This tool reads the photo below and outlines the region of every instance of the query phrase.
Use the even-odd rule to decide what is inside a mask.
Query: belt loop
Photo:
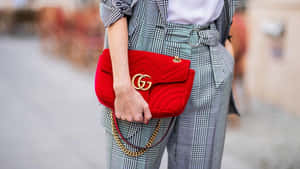
[[[216,26],[214,22],[210,22],[212,23],[208,26],[210,26],[210,30],[217,30]]]
[[[168,33],[168,28],[166,24],[163,25],[164,33],[164,37],[166,37],[167,31]],[[164,39],[165,39],[166,38],[164,38]]]
[[[188,42],[191,47],[196,47],[200,45],[200,37],[199,33],[200,29],[198,28],[192,28],[192,30],[190,32],[189,37],[189,41]],[[196,44],[195,45],[191,43],[191,39],[193,31],[196,31],[197,32],[198,40]]]
[[[165,44],[167,32],[168,31],[166,23],[163,23],[165,24],[160,25],[163,29],[163,42],[160,53],[163,53],[163,51]]]

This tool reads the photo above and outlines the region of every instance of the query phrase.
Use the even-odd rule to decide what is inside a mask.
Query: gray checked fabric
[[[182,58],[191,60],[191,68],[196,71],[192,92],[187,105],[183,113],[175,119],[170,131],[166,138],[159,146],[152,148],[140,157],[129,157],[122,152],[116,143],[112,136],[111,124],[109,110],[107,107],[103,106],[103,111],[100,112],[104,117],[102,122],[106,132],[107,158],[107,169],[158,169],[160,165],[162,154],[167,147],[168,157],[168,169],[220,169],[222,159],[225,137],[227,115],[229,110],[231,95],[231,87],[233,76],[234,59],[227,51],[222,44],[223,35],[220,30],[218,22],[202,26],[191,24],[177,24],[167,22],[165,16],[167,0],[140,0],[136,1],[124,0],[128,5],[122,10],[114,6],[114,2],[110,0],[103,0],[100,10],[103,9],[102,14],[104,24],[108,26],[118,19],[119,16],[128,16],[128,40],[129,49],[134,49],[160,53],[172,56],[176,55]],[[119,120],[119,127],[124,136],[132,143],[140,146],[144,146],[151,135],[156,125],[157,119],[151,119],[148,125],[140,123],[130,122]],[[156,141],[160,139],[165,132],[170,121],[170,118],[164,118],[158,135]],[[108,41],[106,33],[104,48],[108,48]],[[128,149],[135,151],[135,149],[127,145]],[[132,10],[127,8],[132,6]],[[131,5],[134,1],[135,5]]]
[[[177,117],[173,124],[170,132],[167,138],[158,146],[151,149],[141,156],[136,158],[127,156],[120,150],[112,136],[109,109],[105,107],[104,118],[104,124],[106,131],[108,159],[108,168],[113,169],[159,169],[161,158],[165,147],[167,147],[169,160],[168,161],[168,169],[220,169],[224,145],[227,113],[229,104],[231,83],[233,76],[233,58],[219,42],[218,32],[212,23],[209,28],[205,28],[194,25],[185,25],[168,23],[164,26],[156,25],[158,31],[154,34],[144,35],[136,45],[129,48],[134,49],[153,51],[158,51],[164,54],[172,56],[177,55],[182,58],[191,60],[191,68],[196,71],[195,78],[190,99],[183,113]],[[144,146],[154,130],[157,119],[152,119],[148,125],[140,123],[135,123],[119,120],[121,132],[126,136],[128,140],[137,145]],[[162,137],[167,128],[170,118],[163,119],[162,126],[156,141]],[[130,150],[135,151],[135,149],[127,146]],[[218,71],[222,71],[220,74],[214,74]],[[212,67],[214,63],[217,67]]]

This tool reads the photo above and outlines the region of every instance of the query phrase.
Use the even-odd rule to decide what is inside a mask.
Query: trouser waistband
[[[188,43],[191,47],[196,47],[200,45],[216,46],[220,39],[220,35],[217,29],[216,28],[215,23],[209,23],[205,25],[191,24],[184,24],[167,22],[166,24],[156,25],[156,27],[162,28],[164,32],[163,34],[164,38],[167,38],[167,36],[172,36],[172,35],[180,37],[179,39],[178,37],[178,42],[184,42]],[[193,42],[191,41],[191,37],[195,35],[195,32],[199,39]]]

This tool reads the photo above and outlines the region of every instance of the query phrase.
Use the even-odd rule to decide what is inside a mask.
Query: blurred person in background
[[[245,20],[246,20],[245,16],[245,12],[246,8],[242,7],[237,9],[233,18],[233,23],[230,30],[230,35],[232,36],[231,41],[233,48],[233,55],[235,59],[235,64],[234,79],[242,79],[244,74],[245,68],[245,57],[247,50],[248,45],[247,40],[248,39],[247,35],[247,29]]]
[[[235,62],[234,69],[234,74],[233,89],[234,97],[239,98],[237,102],[237,105],[244,103],[243,105],[248,105],[245,103],[249,102],[247,97],[245,96],[241,97],[242,95],[240,94],[245,94],[243,89],[244,85],[243,86],[244,79],[246,60],[246,55],[248,47],[248,33],[246,23],[246,7],[245,3],[240,6],[240,7],[236,9],[235,15],[233,17],[233,22],[231,26],[230,33],[231,38],[230,39],[230,44],[227,40],[228,44],[227,47],[234,57]],[[232,127],[238,127],[240,124],[240,119],[235,116],[230,115],[232,116],[229,116],[230,123]]]
[[[225,42],[228,37],[230,27],[235,8],[235,0],[184,0],[144,0],[100,0],[100,13],[106,32],[104,48],[109,48],[113,67],[113,73],[114,91],[116,95],[115,102],[115,111],[121,131],[128,141],[142,147],[146,144],[154,129],[158,119],[152,119],[150,110],[147,103],[131,84],[128,65],[128,49],[134,49],[159,53],[180,57],[191,60],[191,68],[196,71],[194,84],[190,98],[184,112],[178,116],[172,125],[168,127],[171,118],[163,118],[158,137],[161,137],[170,128],[170,133],[159,145],[148,150],[143,155],[134,157],[126,155],[118,146],[113,137],[109,107],[104,106],[103,115],[103,124],[106,130],[107,149],[107,169],[158,169],[166,146],[168,151],[168,169],[220,169],[224,145],[227,115],[232,112],[239,115],[234,103],[231,88],[233,76],[234,62],[232,55],[224,48]]]

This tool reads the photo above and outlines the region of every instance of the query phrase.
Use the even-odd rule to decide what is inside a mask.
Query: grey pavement
[[[94,93],[94,71],[83,71],[74,67],[66,61],[53,56],[43,54],[40,50],[39,40],[35,38],[21,38],[2,36],[0,40],[0,163],[0,169],[105,169],[105,152],[104,131],[101,126],[101,115],[99,111],[100,106]],[[242,113],[240,129],[228,129],[226,139],[222,169],[299,169],[300,142],[299,133],[300,126],[299,117],[285,112],[274,110],[272,106],[266,106],[253,101],[251,113]],[[167,158],[166,152],[162,162],[161,169],[167,169]]]
[[[34,38],[24,39],[17,38],[1,37],[0,42],[0,110],[1,114],[0,131],[0,169],[89,169],[104,168],[104,155],[103,130],[99,126],[98,105],[95,99],[92,84],[92,75],[87,73],[77,71],[71,65],[64,61],[55,59],[50,56],[46,56],[41,53],[38,39]]]

